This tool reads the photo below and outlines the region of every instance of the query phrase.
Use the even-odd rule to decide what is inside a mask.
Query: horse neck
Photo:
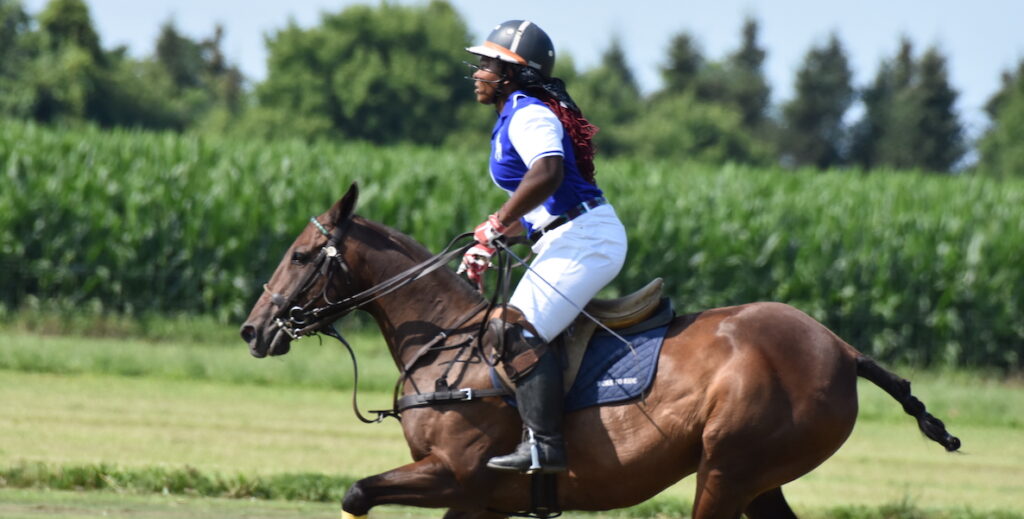
[[[442,332],[457,326],[460,319],[466,316],[483,301],[482,297],[448,268],[439,268],[434,272],[368,304],[365,309],[376,321],[386,341],[397,366],[401,369],[422,345],[428,342]],[[353,277],[357,279],[362,290],[383,282],[430,258],[432,254],[416,241],[394,230],[360,218],[351,235],[358,243],[356,254],[360,257],[353,264]]]

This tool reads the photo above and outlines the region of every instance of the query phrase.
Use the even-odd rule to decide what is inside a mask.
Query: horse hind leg
[[[797,517],[789,506],[782,492],[781,486],[777,488],[767,491],[754,498],[744,511],[746,516],[750,519],[795,519]]]
[[[693,509],[693,519],[735,519],[740,517],[741,513],[749,519],[796,519],[797,517],[786,501],[780,487],[769,490],[751,499],[746,493],[739,491],[726,482],[727,478],[719,471],[711,471],[706,475],[698,474],[698,487]]]
[[[692,519],[738,519],[752,496],[744,494],[735,483],[736,478],[729,473],[710,463],[705,459],[698,470],[696,490],[692,513]]]

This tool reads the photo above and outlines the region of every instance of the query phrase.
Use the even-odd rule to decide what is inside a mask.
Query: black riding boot
[[[563,392],[562,367],[553,351],[547,351],[539,360],[534,369],[517,381],[515,393],[519,412],[527,429],[526,437],[513,453],[492,458],[487,463],[488,468],[532,474],[538,472],[549,473],[566,471],[566,461],[564,439],[562,432],[563,412]],[[536,453],[536,461],[534,457],[534,448]]]

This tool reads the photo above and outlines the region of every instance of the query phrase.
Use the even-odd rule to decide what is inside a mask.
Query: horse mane
[[[390,245],[399,250],[412,260],[417,261],[424,261],[433,255],[426,247],[411,237],[391,227],[365,218],[358,215],[352,215],[353,224],[369,229],[371,231],[371,235],[381,237],[381,243],[374,248],[382,249]],[[368,243],[369,246],[377,245]]]
[[[356,228],[361,227],[367,230],[367,238],[362,240],[368,246],[377,250],[393,249],[409,259],[412,264],[424,261],[435,255],[421,243],[408,235],[384,224],[354,214],[351,219]],[[449,267],[436,270],[435,273],[440,273],[450,280],[447,284],[451,290],[460,290],[472,294],[477,298],[482,297],[469,283],[458,277],[454,270]]]

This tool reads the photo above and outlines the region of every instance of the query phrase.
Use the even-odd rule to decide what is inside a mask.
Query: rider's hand
[[[502,224],[496,213],[489,216],[487,220],[477,226],[474,230],[474,238],[481,244],[487,247],[493,247],[494,241],[503,236],[508,230],[508,226]]]
[[[465,272],[469,280],[473,281],[482,293],[484,289],[483,282],[483,275],[491,265],[490,259],[497,249],[479,243],[467,250],[457,271],[457,275]]]

